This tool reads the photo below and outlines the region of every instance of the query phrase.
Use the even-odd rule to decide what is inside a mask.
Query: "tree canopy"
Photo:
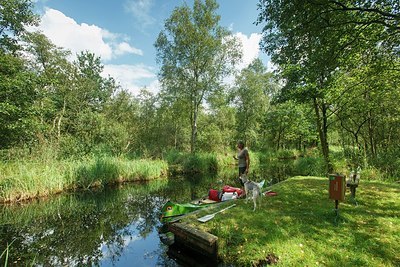
[[[171,95],[177,99],[183,99],[188,105],[186,108],[190,116],[191,128],[191,151],[195,153],[199,109],[206,97],[219,88],[222,78],[231,73],[235,64],[241,56],[237,41],[230,35],[228,31],[219,25],[220,16],[215,13],[219,4],[214,0],[206,0],[204,3],[199,0],[194,0],[193,10],[185,4],[175,9],[165,23],[165,28],[159,35],[155,44],[157,51],[157,61],[161,63],[160,80],[166,93]]]

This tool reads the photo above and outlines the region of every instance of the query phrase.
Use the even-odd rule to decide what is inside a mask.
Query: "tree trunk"
[[[327,124],[327,109],[326,102],[325,104],[322,100],[320,104],[318,104],[317,98],[313,97],[314,111],[315,109],[317,127],[321,144],[322,153],[324,158],[327,173],[329,173],[333,171],[333,167],[330,160],[329,155],[329,148],[327,136],[328,125]]]
[[[368,112],[368,117],[369,115],[368,122],[368,131],[369,139],[371,154],[372,158],[375,158],[376,156],[376,143],[374,141],[374,131],[373,127],[372,116],[371,112]]]
[[[280,127],[279,126],[278,137],[276,146],[276,150],[279,150],[280,147],[281,133]]]
[[[61,134],[61,124],[63,117],[65,113],[66,105],[66,100],[64,99],[62,112],[61,113],[58,121],[57,128],[57,136],[58,140],[60,140]]]
[[[193,115],[192,127],[191,136],[191,152],[192,154],[195,153],[196,149],[197,130],[197,123],[198,109],[197,105],[195,105]]]

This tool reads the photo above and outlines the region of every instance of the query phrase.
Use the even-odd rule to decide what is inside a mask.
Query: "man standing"
[[[233,159],[238,160],[239,177],[243,174],[249,175],[248,174],[249,170],[250,160],[248,149],[244,146],[244,142],[239,140],[237,144],[238,152],[237,158],[235,155]],[[242,181],[239,178],[239,180],[243,187],[243,185],[244,185]]]

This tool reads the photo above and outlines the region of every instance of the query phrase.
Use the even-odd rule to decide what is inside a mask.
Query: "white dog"
[[[265,181],[265,180],[259,183],[254,182],[249,180],[245,174],[243,174],[238,178],[243,182],[246,196],[246,201],[247,203],[250,196],[249,195],[250,191],[251,192],[254,205],[253,211],[255,211],[257,205],[256,202],[258,198],[261,194],[261,188],[263,185]]]

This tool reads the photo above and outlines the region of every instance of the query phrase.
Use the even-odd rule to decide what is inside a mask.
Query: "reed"
[[[0,164],[0,202],[9,202],[25,200],[59,193],[67,190],[71,190],[101,186],[109,184],[133,181],[148,180],[165,177],[167,173],[168,167],[167,163],[161,160],[130,160],[125,158],[107,157],[93,157],[79,160],[64,160],[50,159],[33,161],[27,160],[12,161]]]
[[[219,160],[215,153],[199,153],[193,154],[189,153],[185,153],[174,151],[170,151],[164,156],[167,161],[169,165],[169,171],[174,174],[202,174],[217,173],[219,166]]]
[[[15,240],[15,239],[9,243],[8,242],[6,247],[0,255],[0,262],[3,262],[3,265],[2,266],[6,267],[8,266],[9,254],[9,250],[11,246]]]

